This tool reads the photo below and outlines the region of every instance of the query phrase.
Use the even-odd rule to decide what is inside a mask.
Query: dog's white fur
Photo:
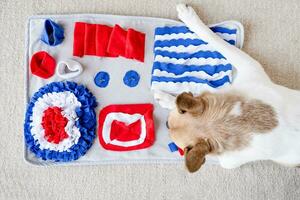
[[[178,17],[185,23],[188,28],[204,40],[216,48],[234,67],[235,73],[235,77],[231,86],[217,92],[237,91],[249,98],[258,99],[271,106],[275,109],[279,123],[277,127],[270,132],[265,134],[257,134],[253,133],[254,137],[248,146],[242,150],[226,152],[218,156],[221,166],[225,168],[234,168],[251,161],[260,160],[270,160],[285,165],[292,166],[296,166],[300,164],[300,106],[298,106],[300,102],[300,92],[273,83],[265,72],[262,66],[254,59],[244,52],[234,46],[229,44],[214,33],[203,23],[192,8],[183,4],[177,5]],[[174,99],[170,97],[162,97],[168,100],[165,104],[169,104],[169,108],[174,108]],[[236,110],[238,115],[238,107]]]

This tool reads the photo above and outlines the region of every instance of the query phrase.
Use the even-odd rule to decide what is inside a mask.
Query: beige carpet
[[[50,0],[46,1],[38,0],[0,0],[0,40],[1,44],[0,53],[0,89],[1,93],[0,104],[0,199],[6,200],[17,199],[113,199],[121,200],[126,199],[134,200],[151,199],[208,199],[212,200],[233,199],[241,200],[248,199],[258,200],[267,199],[300,199],[300,169],[291,169],[278,166],[269,162],[261,162],[250,164],[234,170],[224,170],[217,166],[206,166],[196,174],[189,174],[184,170],[183,165],[165,165],[161,164],[141,165],[135,165],[64,167],[36,167],[25,164],[22,158],[23,153],[22,128],[24,112],[23,98],[24,38],[25,21],[28,16],[35,14],[102,13],[125,15],[140,15],[157,17],[176,18],[175,4],[179,1],[141,0],[76,0]],[[195,7],[206,23],[213,23],[230,19],[240,20],[245,26],[245,32],[246,38],[244,50],[256,58],[264,65],[266,70],[275,82],[300,90],[300,0],[222,0],[202,0],[200,1],[186,1]]]

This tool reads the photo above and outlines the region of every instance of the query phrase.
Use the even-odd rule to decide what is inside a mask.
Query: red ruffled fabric
[[[42,127],[44,128],[45,132],[44,136],[47,141],[50,142],[57,144],[66,138],[68,138],[69,137],[65,130],[65,126],[66,126],[68,122],[67,118],[62,115],[62,109],[58,107],[50,107],[44,111],[44,114],[42,120]]]
[[[115,57],[120,56],[131,59],[135,59],[139,61],[144,62],[145,45],[145,34],[130,28],[126,32],[123,28],[116,24],[113,28],[109,26],[100,24],[91,24],[80,22],[76,22],[74,30],[73,55],[81,57],[85,55],[91,55],[103,57]]]
[[[56,62],[54,58],[46,52],[44,51],[39,51],[32,56],[30,63],[30,67],[32,74],[33,74],[42,78],[47,79],[54,75],[55,72]]]

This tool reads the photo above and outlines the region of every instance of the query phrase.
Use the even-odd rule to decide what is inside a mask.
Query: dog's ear
[[[183,93],[177,96],[176,101],[176,105],[179,112],[182,113],[188,112],[192,114],[201,114],[204,112],[205,108],[205,104],[204,100],[200,97],[194,97],[192,94],[192,93],[183,92]]]
[[[192,173],[197,171],[205,162],[205,155],[213,151],[211,146],[208,140],[201,139],[193,146],[189,146],[184,149],[185,162],[186,168],[187,166],[188,171]]]

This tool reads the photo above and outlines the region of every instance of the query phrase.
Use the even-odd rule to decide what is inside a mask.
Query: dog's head
[[[206,137],[208,129],[207,130],[208,126],[204,125],[203,127],[203,123],[210,123],[209,119],[204,117],[209,105],[208,93],[195,97],[190,93],[181,93],[176,99],[176,109],[174,109],[170,112],[169,117],[167,123],[168,129],[169,127],[170,136],[177,146],[184,150],[186,164],[187,168],[190,172],[194,172],[198,170],[205,161],[205,155],[213,152],[215,147],[215,143],[208,137]]]

